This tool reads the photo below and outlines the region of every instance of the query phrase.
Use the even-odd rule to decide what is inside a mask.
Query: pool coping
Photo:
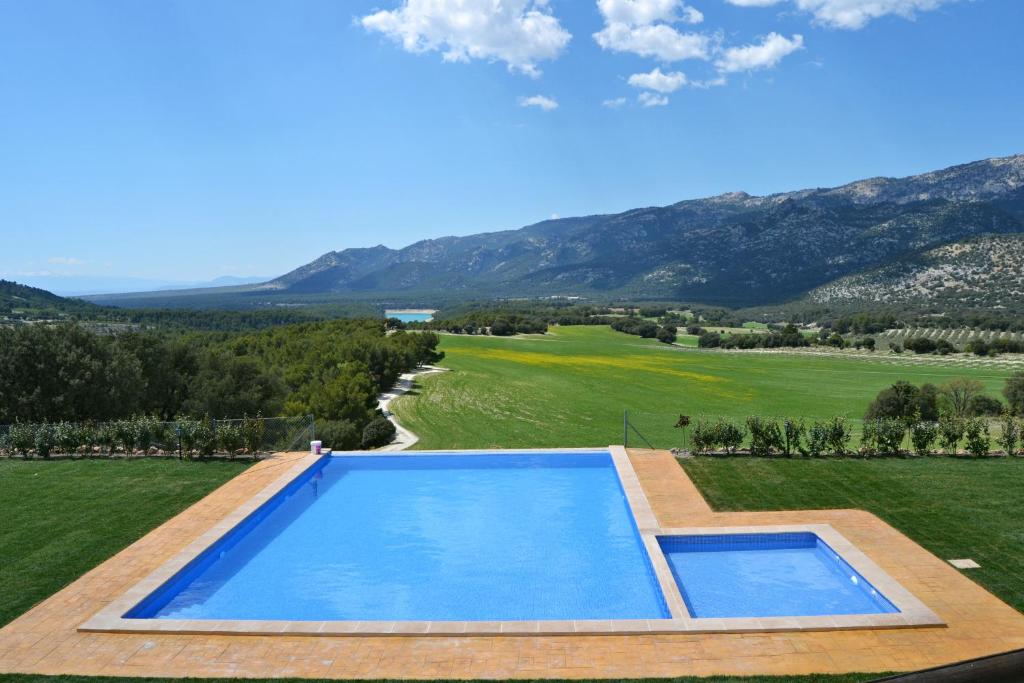
[[[661,528],[658,523],[624,446],[613,445],[590,448],[490,449],[468,451],[338,452],[330,454],[307,454],[271,483],[78,627],[79,632],[184,634],[348,636],[417,635],[601,635],[618,634],[725,633],[833,630],[946,626],[937,615],[828,524],[683,527]],[[412,457],[435,454],[484,455],[491,454],[592,452],[607,450],[610,454],[639,535],[671,616],[667,619],[606,620],[433,621],[321,621],[128,619],[124,615],[322,458],[337,455],[360,457]],[[813,532],[832,547],[849,565],[874,586],[901,612],[893,614],[752,618],[692,618],[657,540],[659,536],[743,533],[783,533],[787,532]]]

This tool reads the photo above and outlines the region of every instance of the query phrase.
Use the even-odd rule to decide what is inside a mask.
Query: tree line
[[[376,395],[394,384],[399,374],[440,359],[437,336],[431,332],[386,334],[382,320],[361,319],[294,324],[243,333],[192,333],[172,336],[136,331],[102,335],[75,323],[0,328],[0,423],[113,421],[140,414],[168,421],[180,416],[239,417],[246,415],[315,415],[320,425],[346,436],[335,448],[359,447],[366,427],[376,420]]]

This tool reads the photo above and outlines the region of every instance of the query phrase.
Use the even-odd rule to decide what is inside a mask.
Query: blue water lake
[[[433,319],[433,313],[417,313],[385,310],[385,318],[394,318],[406,323],[411,322],[427,322]]]
[[[669,616],[608,451],[450,455],[326,456],[129,613],[125,617],[218,620],[550,620],[665,618]]]

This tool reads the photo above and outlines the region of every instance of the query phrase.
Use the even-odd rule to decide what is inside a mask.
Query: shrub
[[[939,419],[938,426],[939,442],[942,448],[947,455],[955,455],[960,441],[963,437],[965,427],[964,422],[961,418],[949,416],[944,416]]]
[[[10,426],[8,437],[11,450],[24,456],[28,456],[30,450],[34,449],[35,441],[35,437],[33,425],[26,423],[16,422]]]
[[[975,417],[967,420],[965,424],[965,443],[966,449],[972,456],[979,457],[985,456],[989,453],[991,443],[988,422],[982,418]]]
[[[119,420],[111,424],[113,433],[114,445],[119,448],[129,456],[132,454],[136,440],[136,435],[133,422],[129,420]]]
[[[826,424],[826,444],[833,454],[840,456],[848,454],[848,448],[852,433],[845,419],[841,417],[835,417]]]
[[[161,426],[154,418],[147,416],[136,416],[131,419],[131,429],[133,440],[133,447],[145,452],[155,441]]]
[[[807,446],[808,454],[813,457],[820,457],[825,453],[828,443],[829,428],[827,423],[823,423],[815,421],[808,430]]]
[[[396,430],[394,424],[389,420],[382,416],[378,416],[365,426],[362,433],[362,437],[361,446],[368,449],[383,446],[389,443],[393,440]]]
[[[44,458],[49,458],[55,443],[56,432],[54,425],[45,422],[34,426],[33,442],[37,454]]]
[[[930,455],[932,446],[939,434],[939,428],[937,423],[929,421],[920,421],[912,424],[910,428],[910,434],[911,442],[914,452],[919,456],[926,456]]]
[[[754,456],[770,456],[774,452],[783,452],[784,444],[782,433],[776,421],[755,416],[747,417],[746,425],[751,437],[750,454]]]
[[[740,426],[728,420],[721,419],[716,423],[717,441],[727,453],[733,454],[741,446],[746,434],[745,430]]]
[[[187,418],[179,418],[176,427],[180,441],[183,455],[188,456],[195,450],[201,455],[209,455],[213,453],[215,444],[215,437],[211,428],[210,419],[198,420]]]
[[[101,451],[105,449],[108,454],[112,454],[114,450],[116,442],[116,437],[114,427],[111,423],[103,423],[98,425],[94,433],[94,438],[95,444],[101,448]]]
[[[259,414],[254,418],[245,416],[242,423],[242,436],[244,447],[249,453],[255,453],[259,451],[262,445],[265,430],[265,426]]]
[[[83,425],[76,423],[63,421],[55,425],[55,442],[60,451],[67,454],[74,454],[81,446],[86,445],[89,440],[88,428]]]
[[[716,431],[714,426],[702,420],[698,420],[693,426],[691,437],[691,441],[694,452],[701,454],[706,454],[713,450],[716,444]]]
[[[1002,428],[999,440],[1000,445],[1007,456],[1013,456],[1017,454],[1017,447],[1021,437],[1021,424],[1008,412],[1004,414],[1001,424]]]
[[[794,451],[798,452],[804,456],[808,456],[808,451],[804,443],[804,438],[806,434],[806,426],[802,420],[795,420],[786,418],[783,425],[784,445],[784,454],[788,457],[792,455]]]
[[[878,450],[878,431],[877,427],[879,419],[865,419],[862,424],[861,443],[860,453],[865,456],[869,456],[877,454]]]
[[[241,425],[231,422],[226,421],[216,425],[216,441],[217,449],[231,455],[244,448],[245,442]]]
[[[354,450],[360,446],[362,437],[355,423],[348,420],[337,420],[335,421],[324,421],[316,423],[316,436],[327,447],[338,450]]]
[[[881,454],[890,456],[899,455],[902,451],[902,443],[906,433],[907,427],[904,421],[897,419],[883,419],[876,422],[876,436],[878,449]]]

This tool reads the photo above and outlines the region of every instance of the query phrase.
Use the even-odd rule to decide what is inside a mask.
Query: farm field
[[[510,337],[443,335],[440,348],[447,353],[442,365],[453,370],[422,379],[418,390],[393,402],[392,408],[404,426],[421,436],[417,449],[596,446],[623,442],[623,411],[629,409],[632,421],[662,448],[679,436],[672,428],[679,414],[743,418],[749,414],[813,418],[840,416],[860,419],[873,396],[897,380],[940,383],[961,375],[981,380],[989,394],[997,397],[1012,369],[973,364],[966,358],[923,363],[881,352],[870,358],[832,354],[810,355],[775,353],[702,351],[680,348],[594,326],[552,327],[550,334]]]
[[[0,627],[66,585],[241,472],[249,463],[229,461],[201,462],[170,460],[100,460],[40,461],[0,460],[0,508],[5,522],[0,526]]]
[[[952,458],[865,460],[766,459],[740,458],[695,458],[682,461],[685,470],[715,510],[740,511],[853,508],[871,511],[944,560],[969,557],[981,564],[981,569],[965,570],[965,574],[1018,610],[1024,610],[1024,550],[1019,512],[1024,504],[1024,458],[975,460]]]

